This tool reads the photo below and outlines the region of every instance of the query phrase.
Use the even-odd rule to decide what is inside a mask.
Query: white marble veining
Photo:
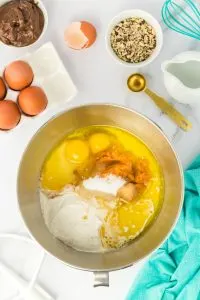
[[[161,63],[179,53],[188,50],[195,50],[200,51],[200,43],[194,40],[168,30],[162,25],[164,32],[164,46],[161,53],[155,62],[141,70],[147,77],[149,87],[176,105],[179,110],[187,116],[193,125],[193,129],[187,133],[180,130],[164,115],[160,112],[145,94],[133,94],[126,89],[126,79],[134,69],[126,68],[115,63],[106,52],[104,37],[107,24],[111,18],[122,10],[132,8],[144,9],[153,14],[157,19],[161,20],[160,11],[164,0],[91,0],[87,1],[46,0],[45,4],[49,14],[49,25],[47,33],[34,49],[43,43],[51,40],[56,48],[79,91],[77,97],[69,104],[60,105],[57,109],[51,110],[46,114],[33,120],[14,134],[1,136],[0,143],[0,188],[1,192],[0,203],[0,232],[27,233],[18,211],[16,191],[16,181],[17,171],[21,155],[26,145],[34,133],[45,121],[58,112],[73,106],[88,103],[101,103],[106,102],[124,105],[143,113],[160,126],[172,142],[185,168],[200,150],[200,106],[192,107],[175,103],[168,95],[163,83],[161,68]],[[127,293],[142,263],[127,269],[110,273],[110,287],[93,289],[92,285],[93,275],[85,272],[72,269],[62,264],[52,257],[47,255],[38,279],[39,283],[43,286],[60,300],[70,300],[87,299],[124,300]],[[37,264],[38,254],[38,248],[33,248],[18,242],[2,240],[0,242],[0,258],[6,262],[27,279],[31,279],[31,274]],[[63,32],[68,23],[73,20],[84,20],[89,20],[97,26],[98,39],[92,48],[78,52],[70,50],[66,47],[63,37]],[[26,50],[7,48],[0,44],[0,69],[10,61],[25,54]],[[2,284],[0,276],[0,300],[13,299],[6,297],[6,285]],[[13,293],[10,286],[10,293]]]

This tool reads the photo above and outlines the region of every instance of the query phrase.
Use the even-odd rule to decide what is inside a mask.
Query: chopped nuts
[[[131,63],[138,63],[144,61],[149,58],[156,46],[156,35],[155,31],[152,26],[147,23],[144,19],[136,17],[131,17],[133,18],[128,18],[122,21],[114,27],[111,33],[110,42],[111,42],[111,46],[118,57],[124,61]]]

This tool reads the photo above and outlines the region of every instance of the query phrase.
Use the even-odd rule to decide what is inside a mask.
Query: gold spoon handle
[[[144,91],[164,113],[168,115],[168,117],[172,119],[179,127],[186,131],[188,131],[192,128],[192,124],[178,111],[170,104],[165,100],[161,97],[156,94],[152,91],[150,89],[146,88]]]

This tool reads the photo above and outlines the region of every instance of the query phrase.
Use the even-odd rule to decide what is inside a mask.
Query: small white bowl
[[[134,9],[136,10],[127,10],[122,12],[113,18],[109,24],[108,27],[106,35],[106,46],[107,50],[111,56],[115,59],[115,61],[125,66],[132,67],[136,67],[138,68],[143,67],[151,63],[157,57],[161,50],[163,43],[163,33],[160,25],[158,21],[150,14],[144,11]],[[132,63],[126,62],[119,58],[114,51],[111,46],[110,39],[111,33],[115,26],[123,20],[124,20],[131,17],[138,17],[142,18],[149,24],[153,27],[156,33],[157,44],[156,47],[150,57],[145,60],[145,61],[138,63]]]
[[[20,47],[17,47],[12,45],[8,45],[0,41],[0,43],[6,47],[13,48],[28,48],[34,45],[39,41],[41,40],[41,39],[44,35],[47,29],[48,25],[48,14],[46,9],[42,1],[41,0],[37,0],[36,2],[35,0],[35,3],[41,10],[44,16],[44,26],[41,34],[37,40],[33,43],[29,45]],[[13,0],[0,0],[0,7],[5,4],[10,2]]]

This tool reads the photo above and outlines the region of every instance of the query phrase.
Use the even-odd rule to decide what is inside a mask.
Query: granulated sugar
[[[104,177],[96,176],[83,181],[83,185],[86,189],[98,191],[110,194],[114,196],[116,196],[117,192],[126,182],[123,178],[113,175],[108,175],[110,176]]]

